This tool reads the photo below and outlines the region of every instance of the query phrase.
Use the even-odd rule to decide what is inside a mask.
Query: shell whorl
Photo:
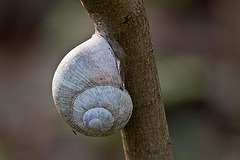
[[[120,63],[113,53],[112,49],[106,40],[99,35],[94,34],[92,38],[78,46],[68,53],[60,63],[55,73],[52,86],[53,98],[58,111],[69,125],[77,131],[89,136],[105,136],[110,135],[123,128],[131,117],[132,109],[133,108],[131,98],[126,90],[122,88],[122,82],[119,69],[119,63]]]
[[[112,127],[114,122],[114,118],[112,114],[107,109],[101,108],[93,108],[89,110],[83,115],[83,123],[90,132],[103,132],[107,131]]]

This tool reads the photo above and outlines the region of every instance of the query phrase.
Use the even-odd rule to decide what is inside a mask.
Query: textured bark
[[[88,12],[95,25],[96,31],[114,43],[117,42],[123,47],[127,55],[126,59],[125,82],[125,86],[132,98],[134,107],[132,116],[128,124],[121,132],[126,160],[152,160],[156,159],[163,160],[173,160],[170,144],[170,140],[161,93],[158,75],[155,60],[153,53],[153,48],[149,31],[149,23],[146,15],[146,11],[142,0],[80,0]]]

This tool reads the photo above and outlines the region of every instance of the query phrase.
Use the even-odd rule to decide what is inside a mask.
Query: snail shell
[[[90,39],[76,47],[67,54],[61,62],[58,67],[53,78],[52,89],[53,98],[57,109],[60,114],[69,125],[75,130],[88,136],[104,136],[111,135],[125,126],[130,119],[133,107],[130,95],[128,93],[123,87],[120,72],[120,61],[116,58],[110,45],[102,36],[95,34]]]

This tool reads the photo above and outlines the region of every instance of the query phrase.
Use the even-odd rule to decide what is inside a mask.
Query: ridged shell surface
[[[122,83],[118,67],[119,62],[114,55],[110,46],[104,38],[98,35],[93,35],[93,37],[75,48],[66,55],[59,65],[54,75],[52,87],[53,98],[58,111],[69,125],[77,131],[89,136],[106,136],[114,133],[125,126],[131,116],[132,110],[132,102],[128,93],[125,89],[121,89]]]

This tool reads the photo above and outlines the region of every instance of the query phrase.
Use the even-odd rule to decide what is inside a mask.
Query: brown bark
[[[127,55],[126,59],[125,86],[132,98],[134,107],[132,116],[128,124],[121,132],[126,160],[152,160],[156,159],[163,160],[173,160],[170,144],[170,140],[161,93],[159,81],[153,50],[149,29],[149,24],[144,6],[142,0],[81,0],[82,3],[87,10],[95,25],[96,30],[105,37],[110,39],[114,42],[118,42],[124,49]]]

